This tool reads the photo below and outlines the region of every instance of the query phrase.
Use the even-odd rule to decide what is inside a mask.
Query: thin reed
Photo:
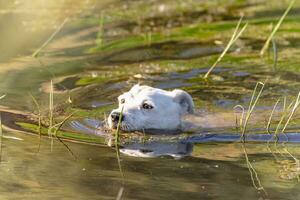
[[[274,28],[264,44],[264,45],[261,50],[260,52],[260,56],[263,56],[269,45],[269,44],[276,33],[281,25],[286,16],[293,6],[296,0],[292,0],[287,8],[283,14]]]
[[[123,183],[124,181],[124,175],[121,164],[120,155],[119,147],[120,143],[120,129],[122,121],[123,111],[124,107],[122,107],[119,118],[116,131],[115,132],[115,147],[116,153],[118,164],[119,170],[121,174],[122,178]]]
[[[283,128],[282,129],[282,133],[285,133],[285,131],[287,127],[295,113],[300,104],[300,92],[299,92],[296,99],[294,104],[291,110],[288,118]]]
[[[0,163],[2,160],[2,145],[3,135],[2,124],[1,111],[0,114]]]
[[[66,117],[60,122],[56,124],[49,128],[49,130],[50,130],[54,129],[53,133],[51,130],[50,132],[52,135],[53,136],[58,140],[59,140],[60,143],[64,145],[69,152],[73,157],[76,161],[77,159],[77,157],[76,156],[66,143],[59,137],[58,136],[57,134],[58,132],[68,119],[69,119],[76,113],[74,112],[72,113]]]
[[[273,54],[273,69],[275,72],[277,68],[278,58],[278,51],[275,39],[273,37],[272,40]]]
[[[53,148],[53,136],[52,138],[53,134],[51,133],[51,129],[53,126],[53,119],[54,105],[54,101],[53,97],[54,91],[53,86],[53,82],[52,79],[50,83],[49,100],[49,121],[48,134],[51,140],[51,152]]]
[[[288,112],[291,107],[292,107],[293,103],[292,101],[288,106],[288,107],[286,106],[287,102],[286,101],[286,97],[284,97],[283,102],[282,114],[280,119],[276,127],[274,134],[275,142],[277,142],[279,138],[278,135],[280,133],[280,129],[282,125],[283,124],[285,119],[288,115]]]
[[[207,78],[212,71],[216,66],[222,59],[231,47],[241,35],[247,27],[248,23],[247,23],[242,27],[240,31],[239,30],[241,22],[243,17],[241,17],[231,37],[231,38],[222,53],[215,62],[210,68],[204,76],[205,80]]]
[[[2,160],[2,147],[3,133],[2,124],[1,111],[0,114],[0,163]],[[0,96],[0,100],[4,98],[6,95],[5,93],[4,95]]]
[[[42,130],[41,122],[42,124],[41,119],[42,121],[41,111],[40,107],[35,97],[30,93],[29,94],[33,101],[35,105],[37,110],[38,110],[38,128],[39,140],[38,153],[40,149],[41,140]]]
[[[299,92],[295,100],[296,101],[291,101],[287,107],[287,98],[285,97],[283,98],[282,105],[281,115],[279,120],[276,126],[276,130],[275,128],[273,139],[275,139],[275,142],[278,142],[279,137],[278,136],[279,133],[285,134],[286,130],[298,108],[300,104],[300,92]],[[280,101],[280,99],[278,99],[274,105],[274,106],[269,118],[266,129],[268,134],[272,134],[271,133],[270,129],[273,116],[276,108],[277,108]],[[287,140],[288,142],[288,138],[286,135]]]
[[[273,116],[278,104],[279,104],[280,100],[279,98],[274,105],[269,118],[268,121],[266,128],[268,134],[271,134],[270,129],[271,123]]]
[[[51,79],[50,85],[49,100],[49,127],[52,127],[53,125],[53,120],[54,104],[54,97],[53,93],[54,94],[53,82]]]
[[[254,109],[261,95],[264,88],[265,84],[261,82],[258,82],[255,87],[253,92],[251,98],[246,114],[245,115],[245,110],[243,106],[241,105],[237,105],[233,108],[242,108],[243,113],[242,114],[242,118],[241,116],[240,121],[239,126],[240,124],[241,138],[244,143],[245,141],[245,136],[247,128],[247,127],[249,120],[250,119]],[[261,86],[259,90],[258,91],[259,85]],[[257,92],[257,96],[256,94]]]
[[[37,110],[38,110],[38,132],[40,138],[41,136],[41,110],[39,105],[35,97],[30,93],[30,95],[35,105]]]
[[[104,12],[101,12],[100,16],[99,25],[99,29],[97,35],[96,41],[96,45],[101,48],[103,44],[103,40],[104,26]]]
[[[257,173],[255,169],[249,159],[248,154],[245,147],[245,144],[242,144],[243,150],[244,150],[244,154],[247,166],[250,173],[250,175],[253,187],[257,190],[259,191],[263,191],[267,196],[267,194],[263,186],[262,185]]]
[[[36,50],[32,55],[32,57],[38,57],[40,52],[51,42],[60,31],[64,26],[68,20],[68,18],[65,18],[65,19],[55,31],[56,32],[53,32],[51,36],[43,43],[41,47]]]

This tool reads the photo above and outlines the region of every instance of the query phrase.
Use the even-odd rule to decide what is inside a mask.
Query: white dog
[[[176,89],[172,91],[167,91],[147,86],[134,85],[130,90],[130,91],[123,94],[118,97],[119,104],[119,108],[113,110],[109,115],[108,122],[109,127],[113,129],[117,127],[120,120],[120,130],[127,131],[143,131],[152,130],[175,131],[182,130],[182,116],[186,114],[194,112],[194,104],[191,96],[185,91]]]

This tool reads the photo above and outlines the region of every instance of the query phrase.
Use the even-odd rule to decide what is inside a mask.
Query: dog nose
[[[124,118],[123,114],[122,117],[121,114],[118,112],[115,112],[111,113],[111,118],[113,122],[119,122],[120,118],[120,115],[121,117],[121,121],[125,120],[124,119]]]

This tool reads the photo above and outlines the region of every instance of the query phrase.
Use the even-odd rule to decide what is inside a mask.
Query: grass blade
[[[258,82],[255,87],[254,91],[253,91],[252,95],[247,112],[245,118],[243,125],[242,131],[242,135],[241,135],[243,143],[245,140],[245,135],[248,123],[249,120],[258,101],[262,93],[265,84],[261,82]],[[258,85],[261,85],[261,87],[256,96],[255,98],[255,94],[257,93]]]
[[[122,179],[124,183],[124,175],[121,164],[120,153],[119,149],[120,141],[120,128],[122,120],[124,105],[121,110],[118,123],[117,128],[115,134],[115,147],[117,159],[120,173],[121,173]]]
[[[275,34],[278,30],[282,23],[284,19],[287,15],[289,11],[290,11],[296,0],[292,0],[287,8],[281,17],[271,33],[267,39],[263,47],[260,52],[260,56],[263,56],[271,41]]]
[[[56,29],[54,33],[52,33],[52,35],[43,43],[41,47],[36,50],[32,55],[32,57],[38,57],[38,56],[40,52],[41,51],[52,41],[57,34],[63,27],[68,20],[68,18],[65,18],[65,19],[61,25]]]
[[[42,120],[41,117],[41,110],[39,105],[35,97],[30,93],[29,94],[33,101],[38,111],[38,128],[39,140],[38,153],[40,149],[41,139],[42,132],[41,129],[42,128],[41,125],[42,122],[40,121]]]
[[[231,37],[231,38],[225,48],[222,53],[211,67],[204,76],[205,80],[207,78],[212,71],[216,66],[222,59],[228,51],[238,38],[239,38],[246,28],[248,24],[248,23],[245,24],[239,32],[238,32],[242,19],[242,17],[241,17]]]

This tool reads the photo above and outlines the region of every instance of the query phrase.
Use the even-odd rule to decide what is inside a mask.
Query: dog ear
[[[179,89],[176,89],[172,91],[174,99],[175,102],[179,103],[182,109],[184,114],[189,113],[189,114],[193,114],[194,112],[194,103],[192,98],[188,93],[184,91]]]
[[[129,92],[134,93],[138,93],[140,89],[140,85],[139,84],[135,84],[134,87],[133,85]]]

